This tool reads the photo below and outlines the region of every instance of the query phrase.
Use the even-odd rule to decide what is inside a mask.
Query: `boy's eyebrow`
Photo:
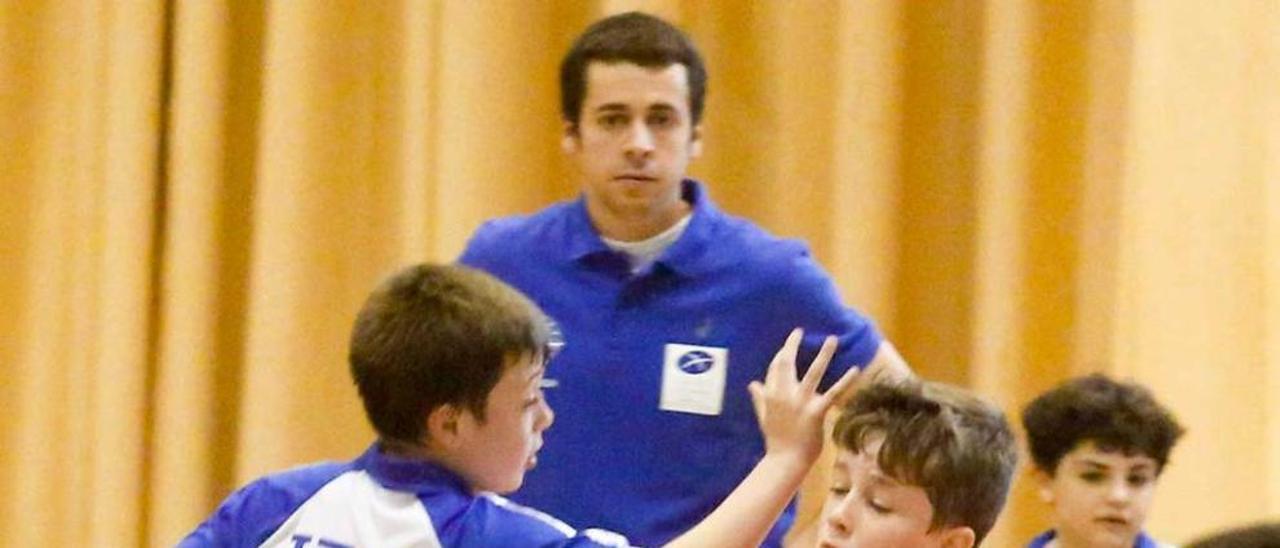
[[[1103,462],[1091,459],[1087,457],[1083,457],[1078,461],[1082,464],[1091,468],[1110,469],[1110,465]]]
[[[903,483],[892,477],[880,471],[875,471],[870,474],[870,477],[873,483],[890,487],[900,487],[904,485]]]
[[[536,377],[545,373],[545,366],[541,365],[536,365],[528,375],[526,379],[531,381],[536,378]]]

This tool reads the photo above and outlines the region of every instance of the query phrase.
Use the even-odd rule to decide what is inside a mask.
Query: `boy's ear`
[[[1045,503],[1052,504],[1054,501],[1054,493],[1051,487],[1053,479],[1051,475],[1038,468],[1033,468],[1031,474],[1037,486],[1037,492],[1039,496]]]
[[[696,158],[700,156],[702,152],[702,128],[699,123],[692,128],[690,147],[690,152],[689,156],[692,158]]]
[[[461,444],[461,440],[459,424],[461,416],[461,409],[453,404],[444,404],[437,407],[430,412],[426,419],[428,441],[439,445],[443,448],[452,449]]]
[[[973,529],[967,526],[952,526],[943,531],[941,546],[943,548],[973,548],[976,541],[976,535]]]

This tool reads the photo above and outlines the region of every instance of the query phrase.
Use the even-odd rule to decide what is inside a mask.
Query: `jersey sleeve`
[[[491,220],[480,225],[469,239],[464,249],[457,259],[457,263],[479,269],[488,270],[494,266],[493,259],[501,248],[501,239],[498,234],[497,221]]]
[[[838,348],[821,384],[822,389],[827,388],[851,367],[862,368],[871,363],[884,339],[872,321],[855,309],[844,303],[834,282],[810,255],[804,245],[798,245],[784,279],[787,287],[788,301],[793,308],[796,326],[806,329],[798,357],[798,365],[806,370],[827,335],[835,335],[838,340]]]
[[[263,477],[235,491],[224,500],[210,517],[177,544],[183,548],[256,546],[264,540],[287,519],[289,515],[327,482],[342,472],[342,468],[337,465],[317,465],[274,476]]]

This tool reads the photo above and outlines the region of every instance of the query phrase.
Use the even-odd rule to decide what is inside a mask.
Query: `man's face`
[[[933,514],[933,508],[925,491],[921,487],[902,484],[881,471],[876,461],[882,442],[874,439],[860,454],[841,448],[836,458],[831,488],[823,508],[819,542],[820,548],[928,548],[952,545],[947,542],[954,527],[931,533],[929,529]]]
[[[1081,444],[1063,457],[1052,476],[1040,475],[1042,494],[1052,506],[1057,535],[1065,541],[1101,548],[1132,546],[1144,523],[1151,504],[1156,483],[1158,466],[1155,460],[1145,455],[1128,456],[1120,452],[1103,451],[1091,442]]]
[[[586,91],[577,125],[566,124],[564,148],[578,169],[589,210],[594,218],[644,219],[660,224],[674,223],[685,211],[681,198],[681,183],[690,160],[699,154],[699,129],[692,124],[689,104],[690,98],[686,67],[680,63],[661,68],[646,67],[626,62],[610,63],[590,62],[586,72]]]
[[[509,364],[503,375],[489,395],[483,423],[471,411],[463,410],[458,421],[459,443],[459,472],[469,483],[473,490],[503,493],[514,491],[522,484],[525,473],[536,465],[538,451],[542,444],[542,432],[551,425],[555,417],[542,395],[543,364],[540,356],[527,354]]]

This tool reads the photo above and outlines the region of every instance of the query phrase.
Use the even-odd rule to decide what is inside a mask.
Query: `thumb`
[[[759,423],[763,423],[765,416],[766,408],[763,384],[759,381],[752,381],[747,387],[749,391],[756,417]]]

